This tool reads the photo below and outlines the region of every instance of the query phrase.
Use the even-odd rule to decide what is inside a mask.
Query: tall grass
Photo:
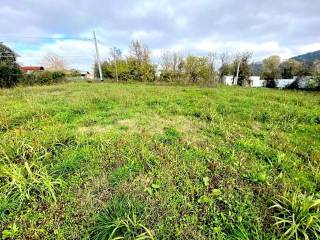
[[[320,199],[316,199],[311,196],[306,196],[302,194],[295,193],[293,194],[286,194],[285,196],[281,196],[276,200],[271,208],[274,209],[275,213],[274,219],[276,220],[275,225],[281,233],[281,239],[306,239],[304,240],[313,239],[320,239]]]
[[[3,193],[8,196],[19,199],[22,203],[26,200],[37,199],[39,198],[45,201],[50,201],[57,202],[56,194],[57,190],[63,183],[61,179],[50,176],[45,168],[41,166],[34,164],[30,165],[25,161],[23,165],[13,164],[4,164],[0,165],[0,178],[4,184],[0,188]]]
[[[119,199],[116,200],[113,200],[111,205],[107,209],[97,216],[97,217],[91,232],[92,239],[99,240],[111,240],[124,239],[133,240],[154,239],[152,232],[144,225],[142,217],[140,216],[137,208],[129,202]]]

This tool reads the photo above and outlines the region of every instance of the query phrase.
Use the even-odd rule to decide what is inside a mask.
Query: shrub
[[[316,90],[320,90],[320,73],[314,75],[312,80],[310,80],[310,82],[308,84],[308,88],[311,89]]]
[[[320,239],[320,199],[313,199],[313,197],[295,193],[296,194],[281,197],[276,200],[271,208],[275,209],[275,214],[274,218],[276,221],[275,225],[281,233],[281,239]]]
[[[19,81],[20,75],[21,77],[21,72],[18,64],[15,63],[11,64],[10,64],[3,62],[0,61],[0,88],[9,88],[15,86]]]
[[[53,72],[52,73],[52,78],[53,82],[59,82],[65,79],[66,74],[64,72],[60,71],[55,71]]]
[[[25,74],[23,80],[22,79],[22,84],[27,85],[41,85],[57,83],[64,81],[65,79],[66,74],[64,72],[60,71],[53,71],[55,72],[47,71],[37,71],[30,74]]]

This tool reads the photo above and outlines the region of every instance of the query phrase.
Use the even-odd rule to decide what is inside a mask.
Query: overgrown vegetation
[[[21,76],[20,84],[25,85],[46,85],[58,83],[65,81],[66,74],[62,71],[37,71],[27,74],[23,74],[25,75]]]
[[[320,239],[320,199],[313,199],[312,196],[307,196],[300,194],[295,193],[291,196],[283,196],[275,202],[275,205],[271,207],[274,208],[276,212],[275,216],[276,224],[283,233],[282,236],[285,239],[316,239]]]
[[[320,145],[319,131],[320,121],[320,93],[233,87],[201,88],[193,86],[158,86],[139,84],[118,84],[68,83],[45,86],[21,87],[0,90],[0,236],[4,239],[288,239],[319,239]]]
[[[19,77],[21,73],[19,65],[16,62],[16,55],[11,49],[4,45],[4,44],[0,43],[0,88],[7,88],[15,86],[18,82],[19,81]]]
[[[65,71],[54,70],[50,71],[36,71],[29,73],[25,73],[25,74],[21,71],[20,67],[16,62],[16,54],[9,48],[3,44],[0,43],[0,88],[10,88],[19,85],[45,85],[62,82],[64,81],[66,76]],[[54,63],[54,60],[50,61]]]

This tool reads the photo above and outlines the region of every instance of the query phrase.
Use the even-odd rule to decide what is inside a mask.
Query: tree
[[[160,61],[161,70],[160,79],[162,81],[172,82],[177,81],[175,82],[180,82],[181,78],[183,78],[183,65],[184,63],[183,58],[180,54],[176,52],[172,53],[168,51],[164,51],[162,54]]]
[[[251,68],[252,75],[257,76],[261,76],[262,70],[262,64],[259,62],[254,62],[250,64],[250,68]]]
[[[115,47],[114,47],[110,49],[110,53],[112,57],[114,63],[115,69],[116,80],[119,81],[118,73],[117,64],[118,59],[122,58],[121,57],[121,50]]]
[[[138,41],[132,41],[130,47],[129,45],[129,49],[130,57],[134,59],[140,64],[146,63],[150,63],[150,51],[147,45],[144,44]]]
[[[237,67],[234,68],[234,76],[237,76],[238,66],[239,68],[237,83],[238,85],[243,86],[248,85],[249,83],[249,79],[251,75],[251,70],[249,62],[250,57],[251,59],[252,53],[248,52],[244,52],[239,54],[238,55],[234,61],[233,65]]]
[[[60,56],[56,54],[52,53],[48,53],[48,54],[44,56],[43,61],[45,66],[48,70],[57,71],[63,71],[67,69],[67,64],[65,60]]]
[[[262,65],[262,78],[266,80],[267,82],[267,87],[275,87],[275,79],[278,79],[280,76],[280,57],[276,55],[273,55],[263,60]]]
[[[209,52],[208,55],[207,59],[208,63],[209,73],[209,80],[212,81],[213,84],[216,85],[218,81],[217,75],[215,70],[215,66],[217,54],[213,52]]]
[[[281,74],[284,79],[291,79],[295,76],[299,76],[303,75],[303,63],[293,59],[290,59],[285,61],[280,65],[281,67]]]
[[[21,76],[21,72],[20,67],[16,62],[16,55],[13,50],[12,50],[4,44],[0,43],[0,87],[12,87],[16,85],[19,81]]]
[[[221,65],[219,69],[219,73],[220,81],[222,81],[223,77],[228,75],[232,75],[234,71],[234,65],[233,65],[231,56],[226,52],[220,54],[220,59]]]
[[[188,55],[185,60],[183,66],[184,72],[187,79],[190,83],[201,83],[199,82],[206,83],[213,83],[214,73],[215,75],[213,63],[213,58],[209,59],[209,56],[205,57],[200,57],[192,55]]]
[[[320,60],[317,60],[313,62],[312,67],[312,74],[315,75],[320,75]]]
[[[127,59],[127,61],[131,74],[133,80],[140,81],[149,81],[147,82],[155,81],[156,66],[151,63],[150,55],[150,51],[148,47],[144,44],[138,41],[132,41],[129,50],[130,55]]]

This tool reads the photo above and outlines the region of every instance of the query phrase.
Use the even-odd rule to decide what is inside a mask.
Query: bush
[[[316,74],[310,82],[309,81],[308,87],[309,89],[316,90],[320,91],[320,74]]]
[[[41,85],[57,83],[64,81],[66,76],[64,72],[58,71],[51,72],[49,71],[37,71],[30,74],[25,74],[22,80],[22,84],[25,85]]]
[[[21,74],[21,72],[18,64],[14,63],[13,64],[9,64],[4,62],[0,62],[0,88],[9,88],[15,86],[19,81]]]
[[[107,62],[107,61],[102,63],[102,69],[103,77],[109,79],[116,80],[116,73],[117,71],[119,81],[123,81],[127,82],[130,81],[151,82],[155,81],[155,66],[149,63],[141,63],[134,59],[122,60],[124,59],[119,59],[116,63],[113,61]],[[99,74],[97,65],[95,65],[95,72],[97,76]],[[117,64],[117,70],[115,67]]]

